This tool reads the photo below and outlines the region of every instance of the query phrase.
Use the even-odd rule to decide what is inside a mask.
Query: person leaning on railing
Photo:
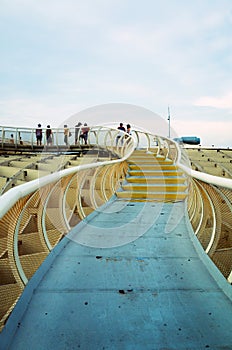
[[[80,134],[80,139],[84,140],[85,144],[87,144],[88,137],[89,127],[88,128],[87,123],[84,123],[84,125],[81,130],[82,132],[81,136]]]

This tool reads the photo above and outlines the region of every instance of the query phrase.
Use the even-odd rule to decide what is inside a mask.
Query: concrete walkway
[[[0,336],[0,349],[22,350],[61,349],[128,349],[132,350],[151,349],[186,349],[192,350],[209,349],[232,349],[232,308],[231,287],[225,280],[202,250],[190,227],[185,211],[185,203],[130,202],[117,199],[109,202],[99,211],[93,213],[73,230],[54,250],[30,281]]]

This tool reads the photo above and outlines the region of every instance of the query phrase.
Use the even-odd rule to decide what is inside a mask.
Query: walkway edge
[[[188,225],[190,229],[188,230],[190,237],[190,238],[199,257],[206,267],[210,274],[214,279],[218,285],[219,287],[224,293],[231,301],[232,303],[232,288],[231,284],[227,281],[220,271],[213,262],[210,258],[205,252],[202,246],[194,232],[192,228],[191,224],[189,220],[186,220],[186,224]],[[186,218],[188,218],[187,207],[186,205]]]
[[[49,254],[39,268],[32,277],[29,281],[19,299],[16,304],[5,325],[0,335],[0,350],[5,350],[9,349],[11,343],[14,335],[16,332],[20,324],[20,320],[22,319],[33,296],[34,292],[47,272],[50,268],[53,262],[60,253],[71,240],[65,236],[54,248]]]

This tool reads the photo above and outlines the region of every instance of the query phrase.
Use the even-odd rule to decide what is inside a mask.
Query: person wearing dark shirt
[[[42,141],[42,131],[41,124],[38,124],[38,126],[36,130],[36,135],[37,145],[41,145]]]
[[[128,135],[131,135],[131,125],[129,124],[127,124],[127,130],[126,131]]]
[[[47,124],[46,135],[47,145],[50,146],[52,145],[52,131],[49,124],[48,126]]]
[[[80,131],[81,128],[80,128],[82,124],[83,123],[79,122],[78,123],[75,127],[75,144],[78,144],[79,143],[79,139]]]
[[[119,125],[118,130],[120,130],[120,131],[116,138],[116,147],[118,144],[119,139],[121,139],[121,146],[123,143],[123,136],[125,131],[126,133],[126,130],[124,126],[123,127],[123,123],[120,123],[120,127]]]
[[[84,141],[86,146],[87,144],[89,130],[89,126],[88,128],[87,123],[84,123],[84,126],[82,128],[82,135],[81,133],[80,138],[82,138]]]

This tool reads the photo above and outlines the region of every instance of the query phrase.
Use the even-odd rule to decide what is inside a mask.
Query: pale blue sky
[[[92,106],[110,103],[125,103],[144,107],[158,114],[166,120],[169,105],[171,112],[171,125],[179,136],[195,135],[201,137],[202,145],[232,146],[232,0],[226,0],[152,0],[137,1],[125,0],[0,0],[0,125],[35,127],[39,121],[45,126],[50,123],[52,127],[57,127],[75,113]],[[156,133],[156,123],[150,117],[140,120],[135,115],[135,120],[129,120],[133,124],[140,125]],[[107,120],[93,120],[91,116],[85,121],[91,124],[98,124]],[[119,120],[124,121],[124,116],[119,116]]]

